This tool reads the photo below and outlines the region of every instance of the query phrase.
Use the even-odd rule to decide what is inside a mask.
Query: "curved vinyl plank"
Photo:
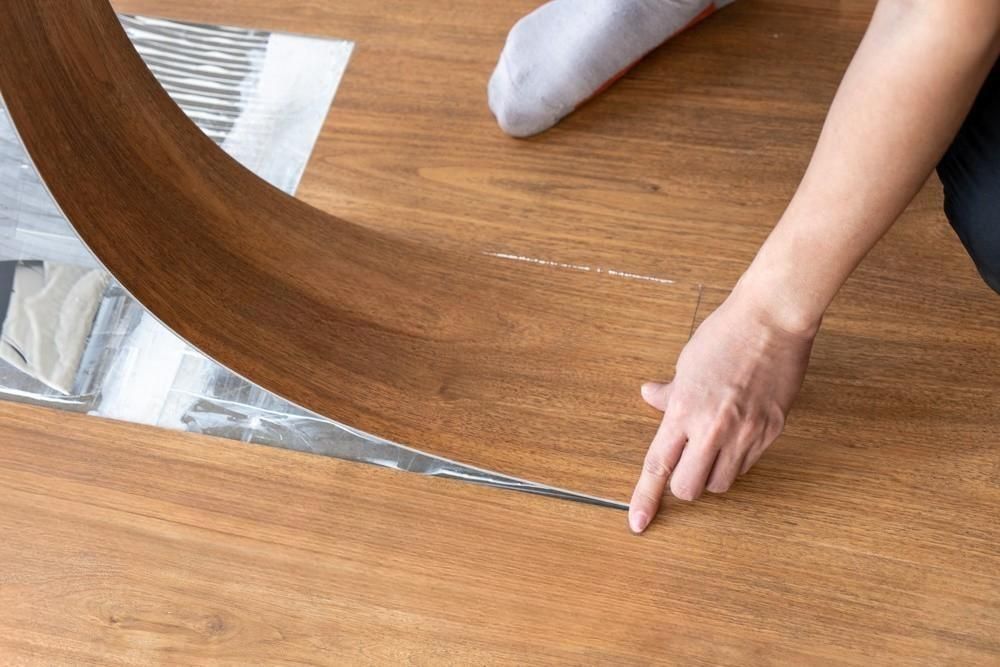
[[[693,288],[623,278],[592,270],[567,270],[488,256],[473,257],[406,242],[326,214],[280,192],[238,165],[198,131],[160,88],[132,48],[109,5],[102,1],[12,0],[4,4],[0,32],[0,90],[25,145],[58,204],[94,253],[137,299],[174,331],[217,361],[271,391],[330,418],[387,439],[468,464],[592,495],[623,501],[657,419],[638,399],[639,382],[661,374],[687,337],[697,299]]]

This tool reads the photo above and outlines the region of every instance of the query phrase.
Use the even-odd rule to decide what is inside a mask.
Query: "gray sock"
[[[734,0],[556,0],[552,0],[521,19],[511,30],[488,88],[489,106],[503,131],[513,136],[524,137],[544,131],[613,82],[646,54],[680,31]]]

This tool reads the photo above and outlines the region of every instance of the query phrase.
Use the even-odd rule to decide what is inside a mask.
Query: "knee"
[[[996,209],[999,213],[991,216],[987,221],[993,229],[992,233],[982,233],[970,236],[967,244],[968,250],[983,280],[995,291],[1000,295],[1000,209]]]
[[[994,256],[991,262],[983,264],[977,264],[980,273],[987,284],[1000,295],[1000,258]],[[996,249],[1000,252],[1000,247]]]
[[[994,290],[1000,293],[1000,189],[991,188],[964,198],[961,206],[951,205],[947,210],[949,220],[957,232],[985,282]]]

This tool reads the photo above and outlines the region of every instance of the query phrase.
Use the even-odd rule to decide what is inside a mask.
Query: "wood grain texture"
[[[696,302],[696,288],[580,270],[568,271],[400,239],[325,214],[268,186],[221,152],[171,102],[136,55],[109,6],[101,1],[14,0],[2,6],[0,86],[12,117],[44,180],[74,227],[118,280],[163,322],[213,358],[265,388],[321,414],[381,437],[464,463],[563,488],[622,501],[655,426],[654,416],[642,408],[637,389],[646,378],[662,372],[688,336]]]
[[[829,101],[870,16],[874,1],[740,0],[655,52],[613,87],[548,133],[528,141],[513,141],[499,133],[485,105],[485,84],[511,23],[538,4],[533,0],[487,3],[464,0],[441,2],[298,0],[266,1],[117,0],[117,8],[200,21],[243,24],[350,38],[358,44],[298,196],[323,209],[342,212],[357,224],[410,241],[458,248],[467,252],[500,251],[570,263],[602,266],[707,285],[699,317],[705,317],[723,289],[734,283],[785,206],[808,159]],[[911,458],[941,470],[930,482],[942,486],[995,469],[987,454],[1000,443],[1000,366],[997,362],[1000,304],[982,282],[941,213],[941,187],[933,177],[888,235],[865,260],[835,302],[815,348],[812,369],[788,427],[791,437],[806,437],[854,473],[858,463],[894,469]]]
[[[651,54],[618,83],[551,131],[527,141],[514,141],[500,133],[486,105],[486,84],[511,24],[540,3],[536,0],[485,3],[474,0],[372,0],[363,3],[334,0],[114,0],[119,9],[214,23],[234,23],[347,38],[358,42],[298,196],[324,210],[338,212],[357,224],[416,241],[454,245],[468,251],[495,250],[725,287],[735,282],[788,202],[807,163],[831,99],[866,26],[875,0],[739,0]],[[940,186],[934,181],[910,208],[897,232],[862,266],[859,274],[872,279],[890,275],[925,292],[930,300],[988,293],[941,214]]]
[[[811,370],[784,437],[730,493],[688,505],[668,501],[667,510],[642,539],[629,536],[620,512],[410,476],[313,457],[0,405],[0,654],[28,664],[450,664],[513,663],[739,665],[798,664],[995,665],[1000,659],[1000,345],[1000,310],[942,219],[939,187],[932,181],[838,296],[815,346]],[[508,27],[534,0],[503,2],[369,0],[119,0],[117,9],[188,19],[341,36],[359,43],[300,194],[305,200],[387,238],[468,255],[497,251],[702,283],[698,321],[726,294],[794,187],[837,81],[872,7],[869,1],[741,0],[656,53],[612,90],[536,141],[515,142],[498,135],[485,107],[484,86]],[[575,474],[617,474],[610,458]]]
[[[783,447],[730,495],[695,504],[675,505],[644,537],[629,536],[620,511],[428,478],[308,455],[0,403],[0,662],[19,665],[592,664],[768,665],[773,664],[993,665],[1000,657],[1000,535],[997,485],[983,477],[929,486],[934,467],[926,464],[886,475],[844,470],[820,447],[806,458],[803,447]],[[792,475],[794,457],[803,465]]]

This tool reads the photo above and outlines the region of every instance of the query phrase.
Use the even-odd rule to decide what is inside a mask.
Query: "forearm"
[[[843,282],[901,213],[925,181],[956,132],[1000,50],[1000,0],[883,0],[838,90],[806,174],[788,208],[733,293],[744,303],[751,304],[777,325],[794,332],[812,332]]]

